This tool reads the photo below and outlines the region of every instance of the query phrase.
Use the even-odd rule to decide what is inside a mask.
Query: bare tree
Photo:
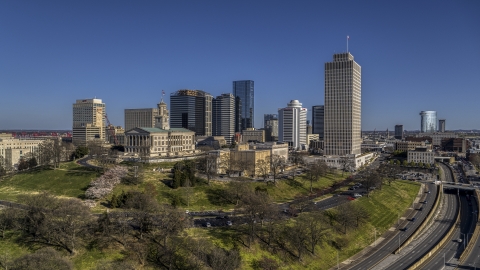
[[[327,168],[327,166],[324,161],[320,160],[321,159],[316,159],[316,160],[312,162],[307,164],[306,176],[310,183],[310,192],[314,191],[313,190],[313,182],[318,182],[319,178],[325,175]]]
[[[348,157],[343,157],[339,160],[340,163],[340,167],[342,171],[342,177],[344,174],[344,172],[349,172],[353,170],[354,170],[355,167],[353,159]]]
[[[199,171],[203,173],[207,178],[207,182],[210,186],[210,181],[216,174],[217,176],[217,158],[215,155],[211,155],[207,154],[197,160],[198,167]]]
[[[276,184],[276,179],[277,179],[279,174],[284,170],[286,163],[286,161],[284,157],[276,154],[273,154],[271,157],[270,168],[271,173],[273,177],[274,184]]]
[[[256,166],[258,170],[258,174],[262,176],[264,179],[264,180],[269,176],[270,170],[270,157],[268,156],[267,158],[258,160]]]

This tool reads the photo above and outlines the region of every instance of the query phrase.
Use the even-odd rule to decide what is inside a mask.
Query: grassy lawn
[[[146,185],[155,187],[156,197],[159,202],[169,204],[176,198],[180,198],[181,203],[178,207],[192,211],[201,211],[208,210],[227,211],[233,209],[234,205],[227,202],[222,198],[222,191],[228,183],[227,181],[211,181],[210,185],[204,184],[189,188],[182,187],[177,189],[173,189],[168,186],[168,181],[171,180],[169,173],[156,171],[152,169],[160,167],[157,165],[148,165],[144,167],[145,182],[137,186],[132,186],[121,184],[115,187],[113,194],[119,194],[123,191],[133,190],[144,191]],[[247,182],[254,188],[258,186],[263,188],[267,188],[269,194],[273,201],[278,202],[285,202],[290,201],[300,196],[306,196],[310,194],[310,183],[304,175],[295,176],[295,181],[282,179],[277,181],[276,185],[268,184],[261,182]],[[349,174],[331,173],[321,178],[317,182],[313,182],[313,191],[329,187],[334,183],[347,178]],[[107,200],[110,196],[99,203],[93,210],[95,212],[102,212],[106,210]],[[171,168],[172,164],[161,164],[166,168]]]
[[[6,177],[0,182],[0,199],[7,200],[16,201],[17,196],[21,194],[29,194],[43,191],[47,191],[58,196],[82,198],[86,188],[90,182],[98,176],[98,173],[87,168],[85,168],[73,162],[63,163],[57,170],[49,169],[36,169],[31,171],[18,173],[12,176]]]
[[[359,252],[365,247],[373,242],[375,238],[373,233],[375,228],[378,237],[397,221],[397,214],[402,214],[409,206],[418,193],[420,186],[418,183],[407,181],[395,181],[390,185],[383,185],[382,190],[377,190],[371,193],[370,197],[363,197],[353,202],[351,202],[363,205],[369,214],[369,222],[360,226],[355,230],[351,229],[345,234],[336,231],[332,231],[317,248],[317,256],[305,256],[301,262],[294,260],[288,259],[278,254],[272,254],[261,248],[260,245],[253,245],[250,249],[240,246],[243,266],[242,269],[252,269],[251,265],[253,261],[265,256],[272,258],[281,263],[281,269],[328,269],[336,265],[337,259],[337,250],[328,243],[333,239],[342,238],[349,244],[338,252],[340,263]],[[231,237],[233,231],[227,228],[204,229],[196,228],[188,230],[189,235],[196,237],[200,237],[209,239],[216,244],[225,248],[232,248],[235,244]],[[295,222],[293,219],[288,222]]]

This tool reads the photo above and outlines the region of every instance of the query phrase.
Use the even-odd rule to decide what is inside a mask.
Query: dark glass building
[[[170,128],[185,128],[194,131],[197,136],[212,136],[212,97],[210,94],[200,90],[192,90],[184,89],[177,91],[170,96]]]
[[[235,132],[240,132],[249,128],[254,128],[254,81],[250,80],[242,80],[240,81],[233,81],[233,95],[237,98],[236,103],[236,110],[235,108],[236,115],[235,120],[240,122],[235,124]]]
[[[324,106],[322,105],[314,105],[316,106],[312,106],[312,130],[313,134],[319,134],[319,137],[322,141],[324,137]]]

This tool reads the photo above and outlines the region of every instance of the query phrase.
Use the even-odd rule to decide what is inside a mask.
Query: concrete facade
[[[348,53],[333,54],[333,62],[325,63],[325,89],[324,122],[324,141],[325,147],[324,151],[326,155],[338,155],[361,154],[361,68],[354,60],[354,56]]]
[[[42,143],[45,140],[31,139],[16,139],[10,134],[0,134],[0,156],[2,156],[4,160],[4,164],[1,164],[7,169],[15,169],[18,165],[20,159],[24,156],[29,153],[34,153],[38,150],[38,145]]]
[[[279,124],[279,142],[288,143],[292,149],[301,150],[307,147],[306,129],[307,115],[307,109],[302,107],[302,103],[297,100],[292,100],[288,103],[286,108],[282,108],[278,110]]]
[[[88,141],[96,139],[103,141],[106,141],[105,128],[106,126],[104,121],[106,112],[105,104],[103,103],[101,99],[78,99],[73,105],[73,116],[72,139],[74,144],[86,144]]]

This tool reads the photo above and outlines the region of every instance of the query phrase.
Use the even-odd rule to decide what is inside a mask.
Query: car
[[[358,193],[356,193],[352,196],[356,198],[362,197],[363,196]]]
[[[347,199],[352,201],[356,199],[353,197],[348,197]]]
[[[399,230],[406,232],[408,229],[408,227],[405,227]]]
[[[185,213],[188,214],[189,214],[189,210],[186,210]]]
[[[416,218],[417,217],[413,217],[409,220],[412,222],[415,222]]]
[[[458,239],[457,240],[458,243],[462,243],[463,240],[460,238]]]
[[[211,226],[210,222],[208,222],[204,225],[207,227],[211,227]]]
[[[424,200],[423,203],[426,204],[427,204],[427,200]]]
[[[423,209],[423,207],[418,208],[419,211],[422,211]]]
[[[350,187],[349,190],[355,190],[355,187]]]
[[[226,224],[228,226],[232,226],[233,225],[231,221],[227,221]]]

